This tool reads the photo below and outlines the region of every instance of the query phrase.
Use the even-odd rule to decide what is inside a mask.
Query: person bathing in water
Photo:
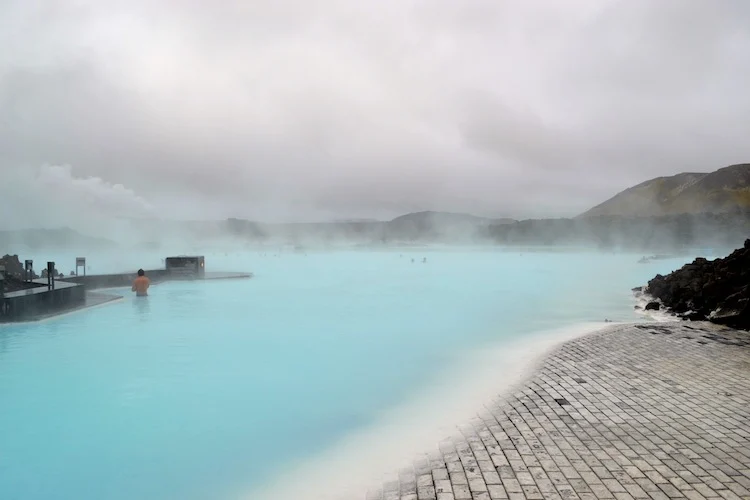
[[[146,277],[143,269],[139,269],[137,273],[137,278],[133,282],[131,291],[136,292],[136,296],[140,297],[144,297],[148,295],[147,291],[150,285],[150,280]]]

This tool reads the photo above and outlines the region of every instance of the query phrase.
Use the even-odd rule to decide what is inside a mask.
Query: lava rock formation
[[[672,313],[684,319],[697,320],[706,320],[736,328],[750,330],[750,238],[744,242],[744,247],[736,250],[727,257],[709,261],[704,258],[699,258],[666,276],[658,275],[650,281],[644,291],[657,300]]]

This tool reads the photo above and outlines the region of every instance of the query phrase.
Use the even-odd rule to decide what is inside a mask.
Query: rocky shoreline
[[[726,257],[710,261],[704,258],[697,258],[691,263],[665,276],[658,275],[648,282],[647,286],[633,291],[645,294],[654,299],[645,306],[645,310],[664,310],[680,318],[695,321],[709,321],[739,329],[750,330],[750,238],[744,242],[744,247],[736,250]]]

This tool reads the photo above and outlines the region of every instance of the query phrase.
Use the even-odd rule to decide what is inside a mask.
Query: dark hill
[[[425,211],[402,215],[390,221],[358,220],[314,223],[286,223],[272,224],[258,223],[240,219],[230,219],[226,222],[227,228],[233,236],[251,241],[265,241],[280,240],[292,243],[318,242],[327,243],[342,242],[383,244],[403,242],[424,242],[465,243],[474,242],[479,238],[485,237],[487,228],[495,223],[499,225],[515,222],[511,219],[493,219],[458,213]]]
[[[581,217],[573,219],[553,219],[525,220],[512,224],[492,225],[487,228],[487,238],[495,243],[507,245],[537,245],[594,246],[602,249],[648,251],[674,251],[697,247],[704,248],[737,248],[750,234],[750,210],[737,210],[725,213],[683,214],[654,217],[604,216]]]
[[[584,213],[581,217],[620,215],[621,216],[657,216],[687,213],[718,213],[741,209],[750,209],[750,163],[729,166],[710,173],[683,173],[668,177],[655,178],[622,191],[610,199]]]

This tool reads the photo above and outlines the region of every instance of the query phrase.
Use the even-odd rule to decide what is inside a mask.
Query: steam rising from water
[[[744,87],[750,73],[749,3],[740,1],[663,0],[535,0],[530,2],[389,0],[360,2],[287,0],[220,3],[155,1],[84,0],[75,2],[8,0],[0,2],[0,208],[35,226],[71,226],[95,235],[108,231],[113,214],[142,218],[150,205],[163,218],[222,220],[235,217],[265,222],[314,221],[347,218],[391,219],[407,212],[434,210],[518,218],[573,215],[646,178],[686,171],[708,171],[750,157],[750,96]],[[59,196],[45,193],[36,178],[44,165],[71,165],[70,170],[41,173],[58,179]]]
[[[36,169],[30,169],[12,173],[10,177],[5,179],[4,189],[8,191],[0,200],[0,208],[4,214],[14,213],[14,217],[3,218],[0,229],[45,228],[76,227],[90,234],[101,235],[117,235],[117,217],[153,217],[157,216],[153,206],[133,190],[120,184],[111,183],[100,177],[94,176],[76,177],[70,165],[44,165]],[[24,207],[23,212],[17,207]]]

